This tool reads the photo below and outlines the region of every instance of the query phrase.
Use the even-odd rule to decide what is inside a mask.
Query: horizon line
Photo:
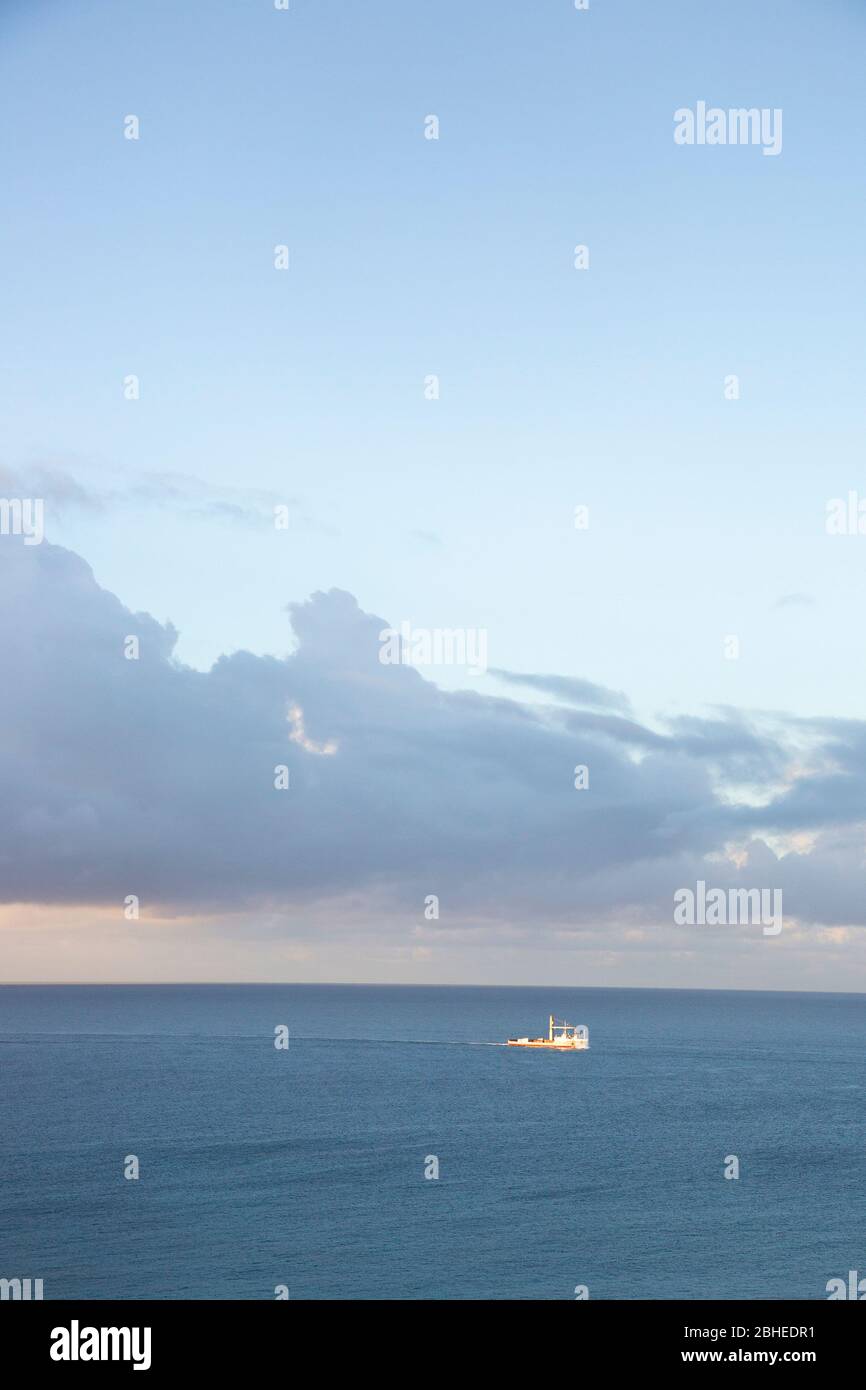
[[[419,989],[561,990],[702,993],[809,994],[844,997],[866,997],[866,990],[803,989],[731,986],[671,986],[527,984],[493,984],[469,982],[462,983],[306,981],[195,981],[130,981],[0,981],[0,988],[198,988],[205,989],[298,987],[302,988]]]

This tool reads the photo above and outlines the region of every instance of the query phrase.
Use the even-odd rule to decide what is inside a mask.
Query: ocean
[[[822,1299],[829,1279],[866,1271],[866,996],[614,989],[297,986],[0,987],[0,1277],[43,1279],[45,1299],[574,1299],[585,1289],[590,1299]],[[589,1026],[590,1051],[553,1055],[498,1046],[508,1036],[546,1033],[548,1013]]]

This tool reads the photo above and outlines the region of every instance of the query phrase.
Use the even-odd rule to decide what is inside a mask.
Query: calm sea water
[[[828,1278],[866,1270],[866,996],[612,990],[299,986],[0,987],[0,1276],[44,1278],[46,1298],[271,1298],[282,1283],[294,1299],[568,1299],[585,1283],[592,1298],[822,1298]],[[590,1027],[590,1052],[550,1056],[489,1045],[510,1035],[544,1032],[549,1011]],[[724,1179],[724,1159],[733,1153],[740,1161],[740,1180]],[[122,1176],[128,1154],[139,1158],[139,1180]],[[273,1047],[278,1024],[291,1030],[288,1050]],[[426,1156],[438,1157],[439,1180],[424,1179]]]

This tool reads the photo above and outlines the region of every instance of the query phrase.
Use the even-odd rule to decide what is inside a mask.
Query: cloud
[[[35,465],[22,468],[0,467],[0,496],[41,497],[52,512],[62,516],[71,510],[98,514],[147,507],[172,512],[187,519],[259,527],[273,524],[276,506],[289,507],[293,524],[324,529],[309,517],[298,497],[281,495],[262,489],[226,487],[205,482],[191,475],[153,472],[128,475],[112,469],[89,467],[84,470],[85,482],[73,475],[68,469],[45,465]]]
[[[50,502],[59,514],[73,507],[86,512],[98,512],[103,510],[104,501],[84,487],[67,472],[47,466],[36,466],[26,469],[14,469],[0,464],[0,495],[9,498],[37,497]]]
[[[805,593],[797,592],[793,592],[779,597],[773,606],[777,609],[788,607],[805,606],[809,606],[813,605],[815,601],[813,597]]]
[[[550,695],[566,703],[580,707],[612,709],[625,713],[631,709],[627,696],[586,680],[555,675],[544,675],[514,672],[498,668],[491,668],[490,673],[501,681]]]
[[[200,673],[177,661],[175,628],[129,609],[99,585],[83,559],[53,544],[25,548],[18,537],[0,537],[0,902],[117,906],[136,893],[146,914],[162,916],[296,911],[324,904],[336,924],[361,911],[383,923],[417,919],[426,894],[440,895],[443,929],[575,928],[671,922],[673,891],[702,877],[718,886],[781,886],[787,915],[833,928],[866,923],[863,811],[866,803],[866,723],[717,711],[711,718],[677,718],[649,727],[618,712],[626,698],[574,678],[531,677],[527,687],[568,695],[569,708],[440,689],[416,668],[379,663],[379,635],[388,621],[363,612],[350,594],[336,589],[287,606],[298,647],[286,659],[236,652]],[[589,768],[589,789],[574,789],[574,768]],[[289,767],[289,790],[275,789],[275,769]],[[128,637],[138,637],[139,660],[123,656]]]
[[[409,532],[411,537],[432,548],[442,548],[444,544],[443,540],[437,533],[423,529],[414,529]]]

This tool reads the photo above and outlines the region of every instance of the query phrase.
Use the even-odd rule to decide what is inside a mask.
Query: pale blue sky
[[[337,584],[392,622],[488,628],[491,665],[585,676],[628,691],[645,712],[717,701],[857,714],[866,667],[862,625],[866,541],[824,537],[825,500],[865,484],[864,430],[862,101],[863,6],[847,3],[677,3],[507,4],[305,3],[279,13],[265,0],[210,4],[78,2],[9,7],[3,22],[2,108],[5,202],[4,463],[69,467],[84,485],[93,474],[185,473],[219,488],[262,488],[294,504],[290,535],[190,521],[155,509],[89,520],[71,511],[48,535],[80,551],[125,603],[177,623],[184,658],[204,667],[222,650],[282,651],[288,639],[281,604]],[[698,101],[783,108],[783,154],[767,159],[757,148],[676,148],[672,111]],[[120,383],[129,371],[141,376],[141,401],[125,402]],[[591,505],[591,531],[572,530],[573,505]],[[721,638],[740,635],[741,662],[722,660]],[[574,243],[590,245],[590,272],[572,269]],[[272,269],[273,245],[291,246],[291,270]],[[140,142],[121,138],[126,113],[141,117]],[[739,373],[742,399],[725,402],[722,378]],[[426,373],[441,375],[441,400],[423,399]],[[775,610],[779,596],[803,592],[816,602]],[[440,117],[440,141],[421,138],[426,113]]]

